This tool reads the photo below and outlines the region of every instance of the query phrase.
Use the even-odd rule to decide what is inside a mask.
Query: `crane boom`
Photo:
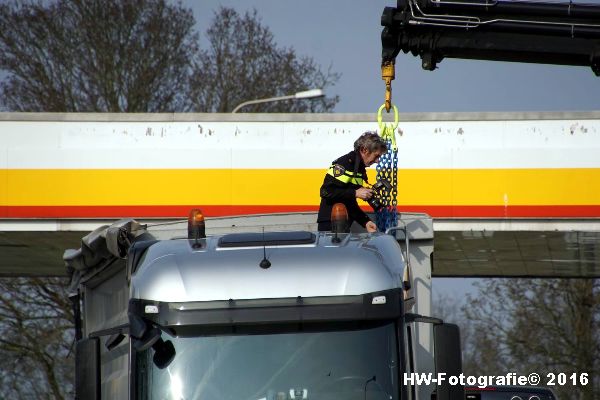
[[[600,75],[600,4],[586,4],[527,1],[479,0],[397,0],[397,7],[385,7],[381,18],[382,32],[382,77],[388,85],[396,57],[401,51],[421,57],[423,69],[434,70],[444,58],[454,58],[566,65],[589,66],[596,75]]]

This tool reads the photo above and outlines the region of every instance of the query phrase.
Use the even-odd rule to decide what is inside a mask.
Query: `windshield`
[[[153,351],[149,350],[137,355],[137,399],[208,400],[275,400],[300,399],[323,400],[331,399],[360,400],[398,400],[398,371],[395,324],[390,324],[362,330],[321,332],[298,332],[281,334],[179,338],[169,338],[174,344],[177,354],[173,362],[163,370],[157,368],[152,362]]]

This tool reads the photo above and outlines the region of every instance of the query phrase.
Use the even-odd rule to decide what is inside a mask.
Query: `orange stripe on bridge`
[[[211,217],[292,212],[313,212],[318,210],[318,206],[304,205],[228,205],[224,206],[208,205],[163,205],[151,206],[145,205],[133,206],[0,206],[0,218],[20,219],[115,219],[127,217],[138,218],[187,218],[189,211],[193,208],[200,208],[205,216]],[[398,212],[415,212],[426,213],[435,218],[600,218],[600,205],[556,206],[447,206],[431,205],[408,205],[400,207]],[[373,211],[368,207],[362,207],[366,212]]]

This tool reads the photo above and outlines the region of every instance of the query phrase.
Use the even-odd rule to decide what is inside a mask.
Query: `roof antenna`
[[[259,266],[263,269],[267,269],[271,267],[271,262],[267,259],[266,252],[266,244],[265,239],[264,226],[262,229],[263,250],[263,259],[260,263]]]

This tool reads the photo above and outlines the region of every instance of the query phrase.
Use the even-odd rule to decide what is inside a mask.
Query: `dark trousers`
[[[325,221],[323,222],[318,222],[318,231],[331,231],[332,229],[331,225],[331,221]]]

